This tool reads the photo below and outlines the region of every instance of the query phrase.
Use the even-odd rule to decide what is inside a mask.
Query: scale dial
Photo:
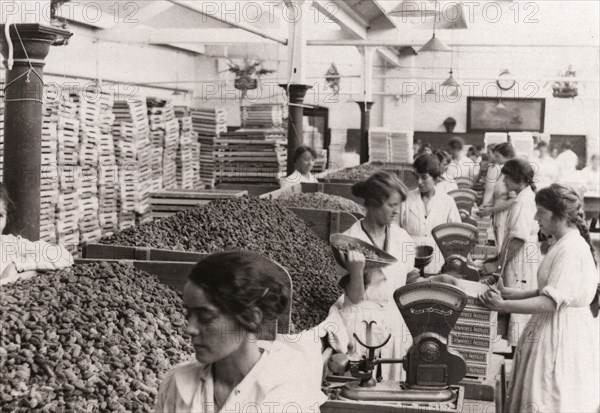
[[[461,311],[467,303],[467,296],[463,291],[456,287],[446,284],[434,282],[428,283],[418,283],[405,286],[399,289],[394,293],[394,297],[397,303],[398,307],[402,309],[412,307],[421,303],[441,304],[450,308],[455,311]]]
[[[432,235],[438,239],[442,239],[448,236],[460,236],[464,237],[468,239],[477,240],[478,234],[477,228],[469,224],[459,223],[449,223],[440,225],[432,229]]]

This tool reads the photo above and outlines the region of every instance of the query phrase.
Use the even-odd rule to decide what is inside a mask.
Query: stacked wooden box
[[[75,91],[71,93],[70,100],[77,104],[78,116],[80,122],[79,139],[79,166],[78,170],[79,180],[77,187],[79,202],[79,229],[81,242],[88,242],[100,238],[102,234],[98,217],[99,204],[98,199],[98,171],[99,149],[101,137],[100,124],[101,105],[98,96],[91,96],[81,91]]]
[[[116,161],[115,152],[114,141],[112,133],[112,128],[115,120],[115,116],[112,112],[114,103],[114,96],[110,92],[102,91],[100,103],[100,111],[98,123],[99,127],[100,135],[98,146],[98,216],[101,229],[103,235],[111,234],[118,229],[118,197],[119,193],[118,182],[118,166]]]
[[[148,113],[149,117],[150,137],[152,158],[151,165],[152,172],[151,189],[154,192],[162,190],[163,186],[163,160],[165,136],[165,128],[166,128],[163,108],[165,102],[154,98],[147,98]]]
[[[261,129],[280,128],[284,127],[284,116],[285,112],[283,104],[275,103],[277,104],[255,104],[241,107],[241,118],[242,128],[256,128]]]
[[[180,129],[180,138],[176,161],[177,165],[177,187],[180,189],[194,189],[200,186],[199,172],[200,150],[200,145],[198,142],[198,136],[193,130],[193,122],[190,116],[186,117],[178,118]]]
[[[267,139],[267,136],[272,136],[271,132],[242,130],[223,134],[216,140],[215,151],[215,157],[217,168],[217,182],[228,183],[268,183],[277,184],[285,175],[287,155],[286,149],[287,141],[283,139]]]
[[[481,305],[476,297],[469,297],[467,304],[457,322],[449,337],[449,347],[459,352],[464,358],[467,364],[467,377],[483,381],[487,378],[491,362],[493,345],[497,337],[497,312],[494,312]]]
[[[200,146],[200,177],[202,185],[207,188],[213,188],[215,184],[215,167],[214,150],[215,140],[223,133],[227,132],[227,112],[223,109],[206,109],[192,108],[190,114],[192,119],[193,131],[198,134]]]
[[[391,130],[389,135],[390,141],[390,162],[411,163],[413,162],[414,155],[413,142],[414,133],[411,131],[395,131]]]
[[[150,130],[148,124],[147,106],[145,99],[138,98],[125,101],[116,101],[114,105],[115,123],[113,127],[113,135],[115,139],[115,152],[119,169],[119,230],[136,224],[136,220],[140,223],[149,219],[149,202],[152,176],[151,161]]]
[[[385,130],[369,129],[369,162],[390,162],[389,141],[388,132]]]
[[[413,163],[413,133],[410,131],[398,131],[382,128],[369,129],[369,162],[376,162]]]
[[[57,243],[56,221],[56,205],[58,201],[59,191],[59,171],[57,166],[58,136],[57,122],[52,120],[51,112],[44,108],[42,122],[42,144],[40,188],[40,239],[52,243]]]
[[[69,95],[63,97],[59,108],[58,125],[57,131],[58,139],[57,155],[60,191],[56,208],[56,228],[57,242],[64,245],[71,252],[76,252],[80,241],[79,224],[79,198],[77,189],[80,184],[80,177],[78,172],[79,140],[79,133],[80,123],[77,119],[77,105],[70,101]]]
[[[171,119],[165,123],[165,139],[163,151],[163,188],[168,189],[177,189],[177,154],[179,146],[179,122],[175,119]]]

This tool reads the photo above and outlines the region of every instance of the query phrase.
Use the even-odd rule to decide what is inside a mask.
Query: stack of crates
[[[467,304],[456,323],[449,337],[449,348],[459,352],[465,360],[467,365],[467,370],[466,377],[477,380],[482,382],[486,380],[490,371],[493,345],[497,338],[497,312],[492,311],[481,305],[477,297],[468,297]]]

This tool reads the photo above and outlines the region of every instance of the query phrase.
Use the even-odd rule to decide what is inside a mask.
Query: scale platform
[[[320,409],[322,413],[346,413],[350,412],[389,413],[414,413],[454,412],[459,413],[463,411],[464,395],[464,388],[461,386],[452,386],[446,391],[438,392],[437,400],[418,400],[424,397],[417,394],[422,392],[411,390],[399,390],[399,383],[385,380],[377,384],[377,390],[374,391],[374,397],[380,396],[384,398],[399,392],[406,392],[409,399],[414,397],[414,400],[395,401],[353,400],[344,397],[340,394],[336,396],[336,399],[327,401],[322,405]],[[353,385],[348,387],[352,392]],[[358,387],[358,381],[355,386]]]

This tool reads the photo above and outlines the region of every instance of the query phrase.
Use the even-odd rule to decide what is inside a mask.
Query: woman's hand
[[[482,217],[488,216],[493,214],[493,207],[489,206],[481,206],[478,211],[478,215]]]
[[[419,281],[420,279],[420,272],[417,270],[413,270],[407,274],[407,279],[406,284],[411,284]]]
[[[500,312],[504,312],[504,305],[505,301],[502,297],[501,293],[498,289],[494,287],[490,287],[490,289],[484,293],[479,296],[480,302],[489,309],[495,311]]]
[[[363,253],[359,251],[353,250],[347,251],[346,262],[347,270],[352,274],[363,274],[365,266],[365,257]]]

